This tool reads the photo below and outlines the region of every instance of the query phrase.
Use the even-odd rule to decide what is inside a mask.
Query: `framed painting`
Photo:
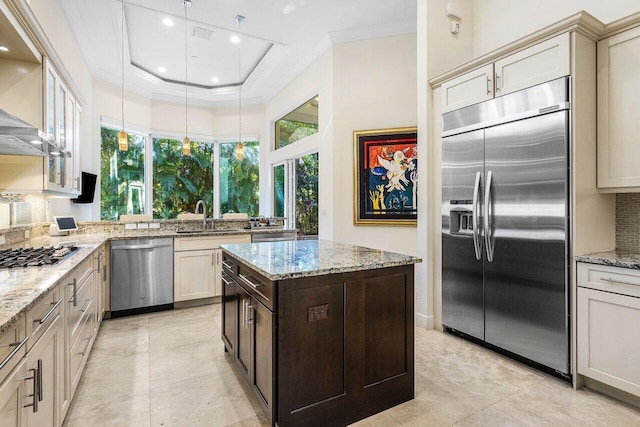
[[[355,197],[354,216],[354,224],[415,225],[417,222],[417,190],[418,170],[417,129],[412,127],[388,129],[353,131],[355,167],[354,188]]]

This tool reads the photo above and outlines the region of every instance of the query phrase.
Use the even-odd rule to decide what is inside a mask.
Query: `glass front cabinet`
[[[49,156],[45,158],[44,190],[75,195],[80,194],[80,166],[79,162],[80,122],[80,107],[79,103],[73,94],[67,87],[63,80],[48,60],[45,60],[45,114],[45,132],[55,140],[58,148],[50,150]]]

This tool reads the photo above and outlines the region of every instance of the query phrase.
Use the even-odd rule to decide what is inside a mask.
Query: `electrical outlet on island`
[[[24,237],[25,239],[29,239],[30,237],[30,230],[24,230]]]

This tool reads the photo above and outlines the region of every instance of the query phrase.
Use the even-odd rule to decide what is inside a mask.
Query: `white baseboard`
[[[415,320],[415,325],[418,327],[429,330],[434,328],[435,324],[435,321],[434,316],[428,316],[420,313],[416,313]]]

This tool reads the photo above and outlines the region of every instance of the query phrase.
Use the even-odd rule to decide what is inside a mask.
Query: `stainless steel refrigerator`
[[[564,376],[569,377],[569,301],[568,297],[569,209],[569,78],[566,77],[454,111],[443,114],[442,153],[442,322],[447,330],[469,336]]]

